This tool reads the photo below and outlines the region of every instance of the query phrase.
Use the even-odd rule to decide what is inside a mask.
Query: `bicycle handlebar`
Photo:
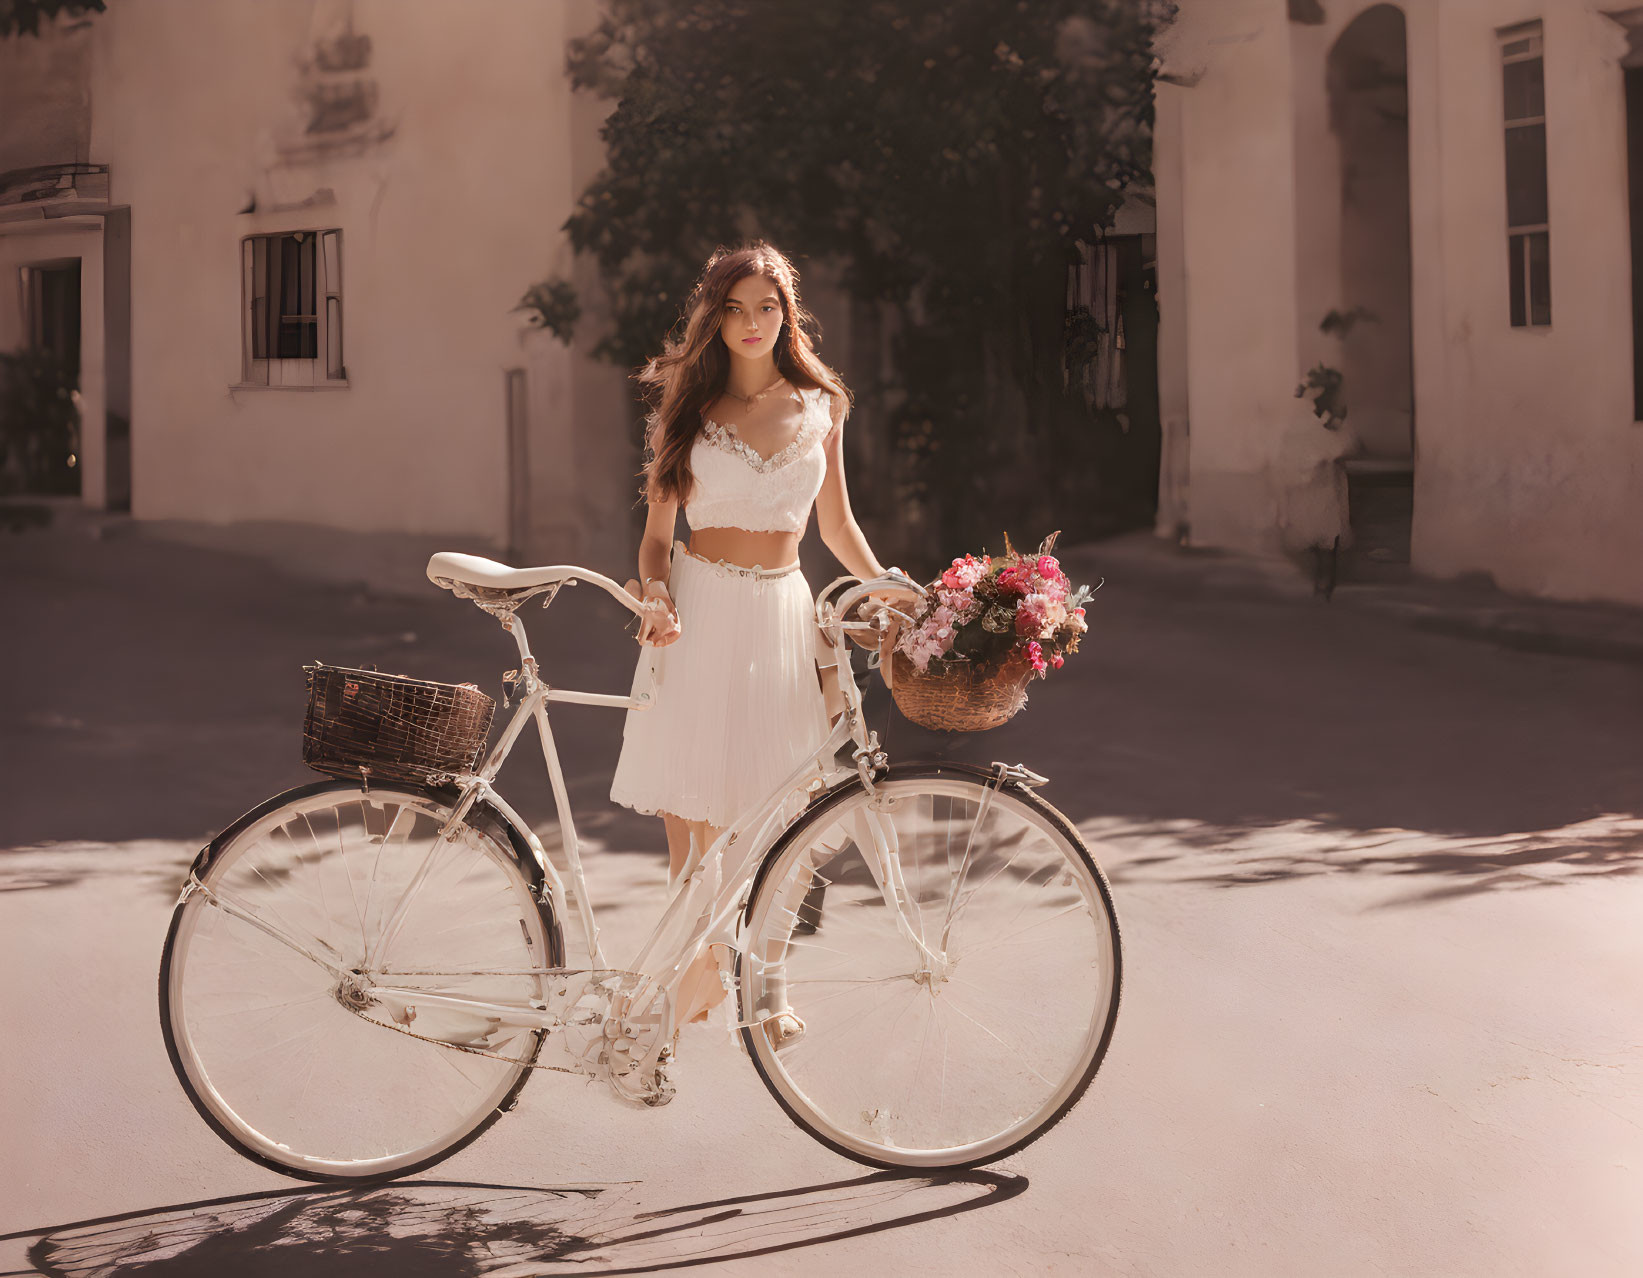
[[[599,586],[618,599],[636,615],[642,615],[645,610],[644,602],[636,599],[626,588],[612,579],[590,570],[576,569],[576,575],[579,579],[589,581]]]
[[[857,578],[858,586],[851,588],[842,598],[836,610],[841,614],[846,614],[873,591],[888,585],[906,586],[915,591],[921,599],[928,599],[929,591],[900,571],[890,570],[878,577],[864,580]],[[575,568],[574,575],[582,579],[595,582],[614,595],[638,615],[647,609],[645,602],[635,600],[629,592],[613,580],[590,570]],[[886,603],[885,610],[895,613],[911,624],[914,618]],[[846,578],[840,577],[823,590],[824,595]]]
[[[903,573],[892,570],[874,578],[864,579],[840,576],[818,594],[818,623],[824,630],[835,629],[841,635],[858,630],[883,631],[883,614],[894,614],[910,627],[915,621],[914,617],[891,604],[880,602],[875,610],[877,614],[872,622],[850,622],[843,619],[874,591],[889,585],[910,587],[922,599],[929,599],[929,591]],[[846,580],[855,580],[857,585],[847,588],[836,603],[827,605],[826,596]]]
[[[887,585],[910,586],[923,600],[929,597],[929,591],[900,571],[888,570],[880,576],[870,579],[857,579],[858,585],[847,590],[835,606],[839,613],[846,614],[875,590]],[[846,578],[838,578],[824,590],[824,594],[832,590],[838,581]],[[884,605],[888,610],[900,612],[889,605]]]
[[[516,601],[556,586],[586,581],[608,593],[636,616],[645,617],[654,602],[635,598],[624,586],[602,573],[577,565],[554,565],[517,569],[490,560],[463,554],[442,551],[430,559],[427,576],[435,583],[462,596],[482,601],[513,595]],[[855,624],[839,620],[875,591],[888,586],[907,587],[926,600],[930,592],[898,570],[890,570],[868,580],[847,575],[836,578],[816,596],[819,613],[829,594],[845,581],[855,581],[834,606],[834,616],[827,618],[842,630],[857,628]],[[895,614],[911,625],[913,618],[893,605],[881,602],[880,611]],[[882,623],[876,620],[870,628],[882,628]]]

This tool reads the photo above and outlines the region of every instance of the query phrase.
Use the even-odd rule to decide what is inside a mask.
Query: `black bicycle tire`
[[[513,1087],[484,1119],[458,1141],[415,1164],[387,1172],[361,1176],[345,1176],[302,1170],[279,1162],[242,1143],[199,1096],[184,1067],[172,1027],[170,981],[174,945],[186,903],[180,900],[173,910],[163,947],[158,977],[159,1010],[163,1037],[172,1069],[194,1109],[218,1137],[246,1159],[290,1178],[313,1183],[344,1184],[384,1183],[419,1173],[459,1152],[487,1131],[503,1114],[510,1111],[535,1070],[526,1067]],[[550,966],[563,966],[566,957],[563,930],[549,895],[543,891],[543,873],[524,835],[492,805],[478,800],[464,819],[471,822],[477,816],[503,831],[517,863],[524,874],[548,938]],[[339,779],[309,783],[271,796],[232,822],[197,854],[188,873],[203,874],[220,850],[243,829],[280,807],[325,792],[362,791],[360,784]],[[457,794],[456,789],[397,784],[381,787],[393,792],[414,794],[449,810]],[[537,1060],[547,1033],[539,1030],[529,1057],[530,1065]]]
[[[1110,1048],[1122,995],[1122,941],[1119,921],[1107,876],[1065,814],[1018,779],[1003,783],[1013,796],[1039,811],[1068,839],[1092,875],[1111,924],[1113,947],[1113,992],[1107,1020],[1092,1060],[1066,1099],[1049,1118],[1009,1146],[981,1157],[928,1168],[932,1171],[960,1171],[994,1163],[1021,1151],[1061,1122],[1086,1095]],[[841,1155],[863,1165],[904,1172],[919,1170],[910,1164],[875,1158],[849,1147],[814,1128],[775,1083],[762,1061],[742,978],[743,952],[737,949],[734,965],[744,1049],[764,1085],[791,1120],[818,1142]],[[766,854],[754,876],[741,919],[744,928],[750,925],[762,888],[788,845],[807,827],[853,794],[866,790],[859,776],[852,776],[818,795]],[[956,775],[989,784],[997,780],[996,770],[961,761],[912,760],[892,764],[874,783]]]

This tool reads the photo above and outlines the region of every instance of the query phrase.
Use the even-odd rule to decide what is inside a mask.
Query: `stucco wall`
[[[1604,598],[1643,603],[1643,428],[1632,421],[1629,244],[1622,76],[1617,62],[1626,44],[1618,27],[1582,2],[1532,3],[1527,0],[1444,0],[1436,22],[1439,99],[1432,130],[1442,150],[1441,191],[1434,212],[1441,244],[1443,383],[1433,402],[1420,404],[1422,450],[1417,475],[1414,555],[1417,568],[1443,575],[1481,568],[1510,589],[1572,599]],[[1508,324],[1501,83],[1495,27],[1537,17],[1544,21],[1552,313],[1550,328],[1513,328]]]
[[[1179,146],[1179,158],[1164,154],[1183,208],[1179,221],[1159,215],[1161,308],[1176,306],[1186,357],[1186,399],[1190,406],[1189,520],[1191,542],[1273,553],[1329,540],[1339,529],[1340,515],[1327,460],[1341,446],[1296,397],[1298,344],[1296,179],[1291,97],[1290,35],[1285,0],[1216,0],[1184,7],[1167,46],[1166,67],[1193,82],[1167,91],[1179,96],[1179,121],[1160,142]],[[1178,251],[1186,289],[1171,302],[1165,268]]]
[[[0,175],[19,168],[88,162],[90,139],[89,60],[90,28],[85,20],[47,19],[40,24],[40,33],[0,39]]]
[[[1416,478],[1412,560],[1416,570],[1440,576],[1483,570],[1506,589],[1555,597],[1643,602],[1643,426],[1632,422],[1629,245],[1620,29],[1584,0],[1411,0],[1404,4],[1408,41],[1411,298]],[[1160,134],[1161,165],[1179,166],[1188,386],[1191,404],[1190,518],[1194,542],[1263,550],[1291,544],[1302,527],[1327,528],[1329,513],[1315,481],[1327,450],[1282,400],[1328,345],[1315,326],[1328,304],[1353,305],[1342,286],[1338,150],[1319,126],[1327,52],[1340,32],[1371,4],[1325,1],[1322,27],[1289,23],[1284,0],[1186,0],[1180,27],[1166,46],[1169,69],[1198,75],[1192,87],[1161,89],[1179,99],[1180,125]],[[1503,116],[1497,28],[1535,17],[1545,24],[1553,325],[1541,329],[1511,328],[1507,299]],[[1171,219],[1160,215],[1161,262]]]
[[[582,309],[574,347],[569,350],[538,333],[534,338],[568,380],[553,383],[566,391],[551,409],[557,431],[575,438],[575,472],[559,469],[566,502],[573,500],[587,558],[583,560],[622,580],[636,570],[636,552],[646,513],[642,504],[634,506],[640,488],[636,476],[641,460],[635,419],[641,410],[627,369],[590,360],[579,353],[590,348],[611,328],[610,309],[596,265],[590,258],[573,259],[567,244],[559,241],[533,280],[555,272],[573,280]],[[605,145],[598,133],[615,103],[586,92],[571,93],[561,80],[562,53],[543,70],[555,72],[554,89],[566,103],[562,126],[568,151],[564,176],[572,199],[605,167]],[[603,15],[600,0],[564,0],[566,40],[591,30]],[[569,204],[549,224],[556,229],[571,212]]]
[[[296,166],[275,163],[277,144],[301,128],[297,65],[319,6],[228,0],[123,0],[95,23],[93,157],[111,165],[114,201],[132,206],[133,509],[140,517],[295,520],[366,531],[398,530],[506,536],[505,369],[529,367],[534,429],[599,431],[600,415],[568,393],[566,360],[543,359],[510,311],[527,285],[550,272],[574,194],[570,90],[563,72],[566,6],[519,0],[358,0],[354,27],[373,42],[368,74],[379,84],[377,117],[393,135],[350,154]],[[341,228],[346,389],[235,389],[241,378],[241,239],[248,234]],[[575,488],[554,465],[552,433],[532,447],[533,460],[561,484],[536,498],[551,503]],[[308,209],[274,209],[329,191]]]

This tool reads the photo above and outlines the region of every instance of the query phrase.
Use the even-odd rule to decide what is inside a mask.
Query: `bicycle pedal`
[[[676,1097],[677,1090],[663,1067],[658,1066],[652,1079],[652,1086],[641,1098],[646,1107],[659,1108],[668,1104]]]

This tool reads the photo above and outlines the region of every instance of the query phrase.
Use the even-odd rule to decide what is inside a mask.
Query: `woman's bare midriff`
[[[779,568],[797,561],[801,534],[779,531],[756,531],[726,526],[692,530],[687,547],[693,553],[711,560],[721,559],[743,567]]]

